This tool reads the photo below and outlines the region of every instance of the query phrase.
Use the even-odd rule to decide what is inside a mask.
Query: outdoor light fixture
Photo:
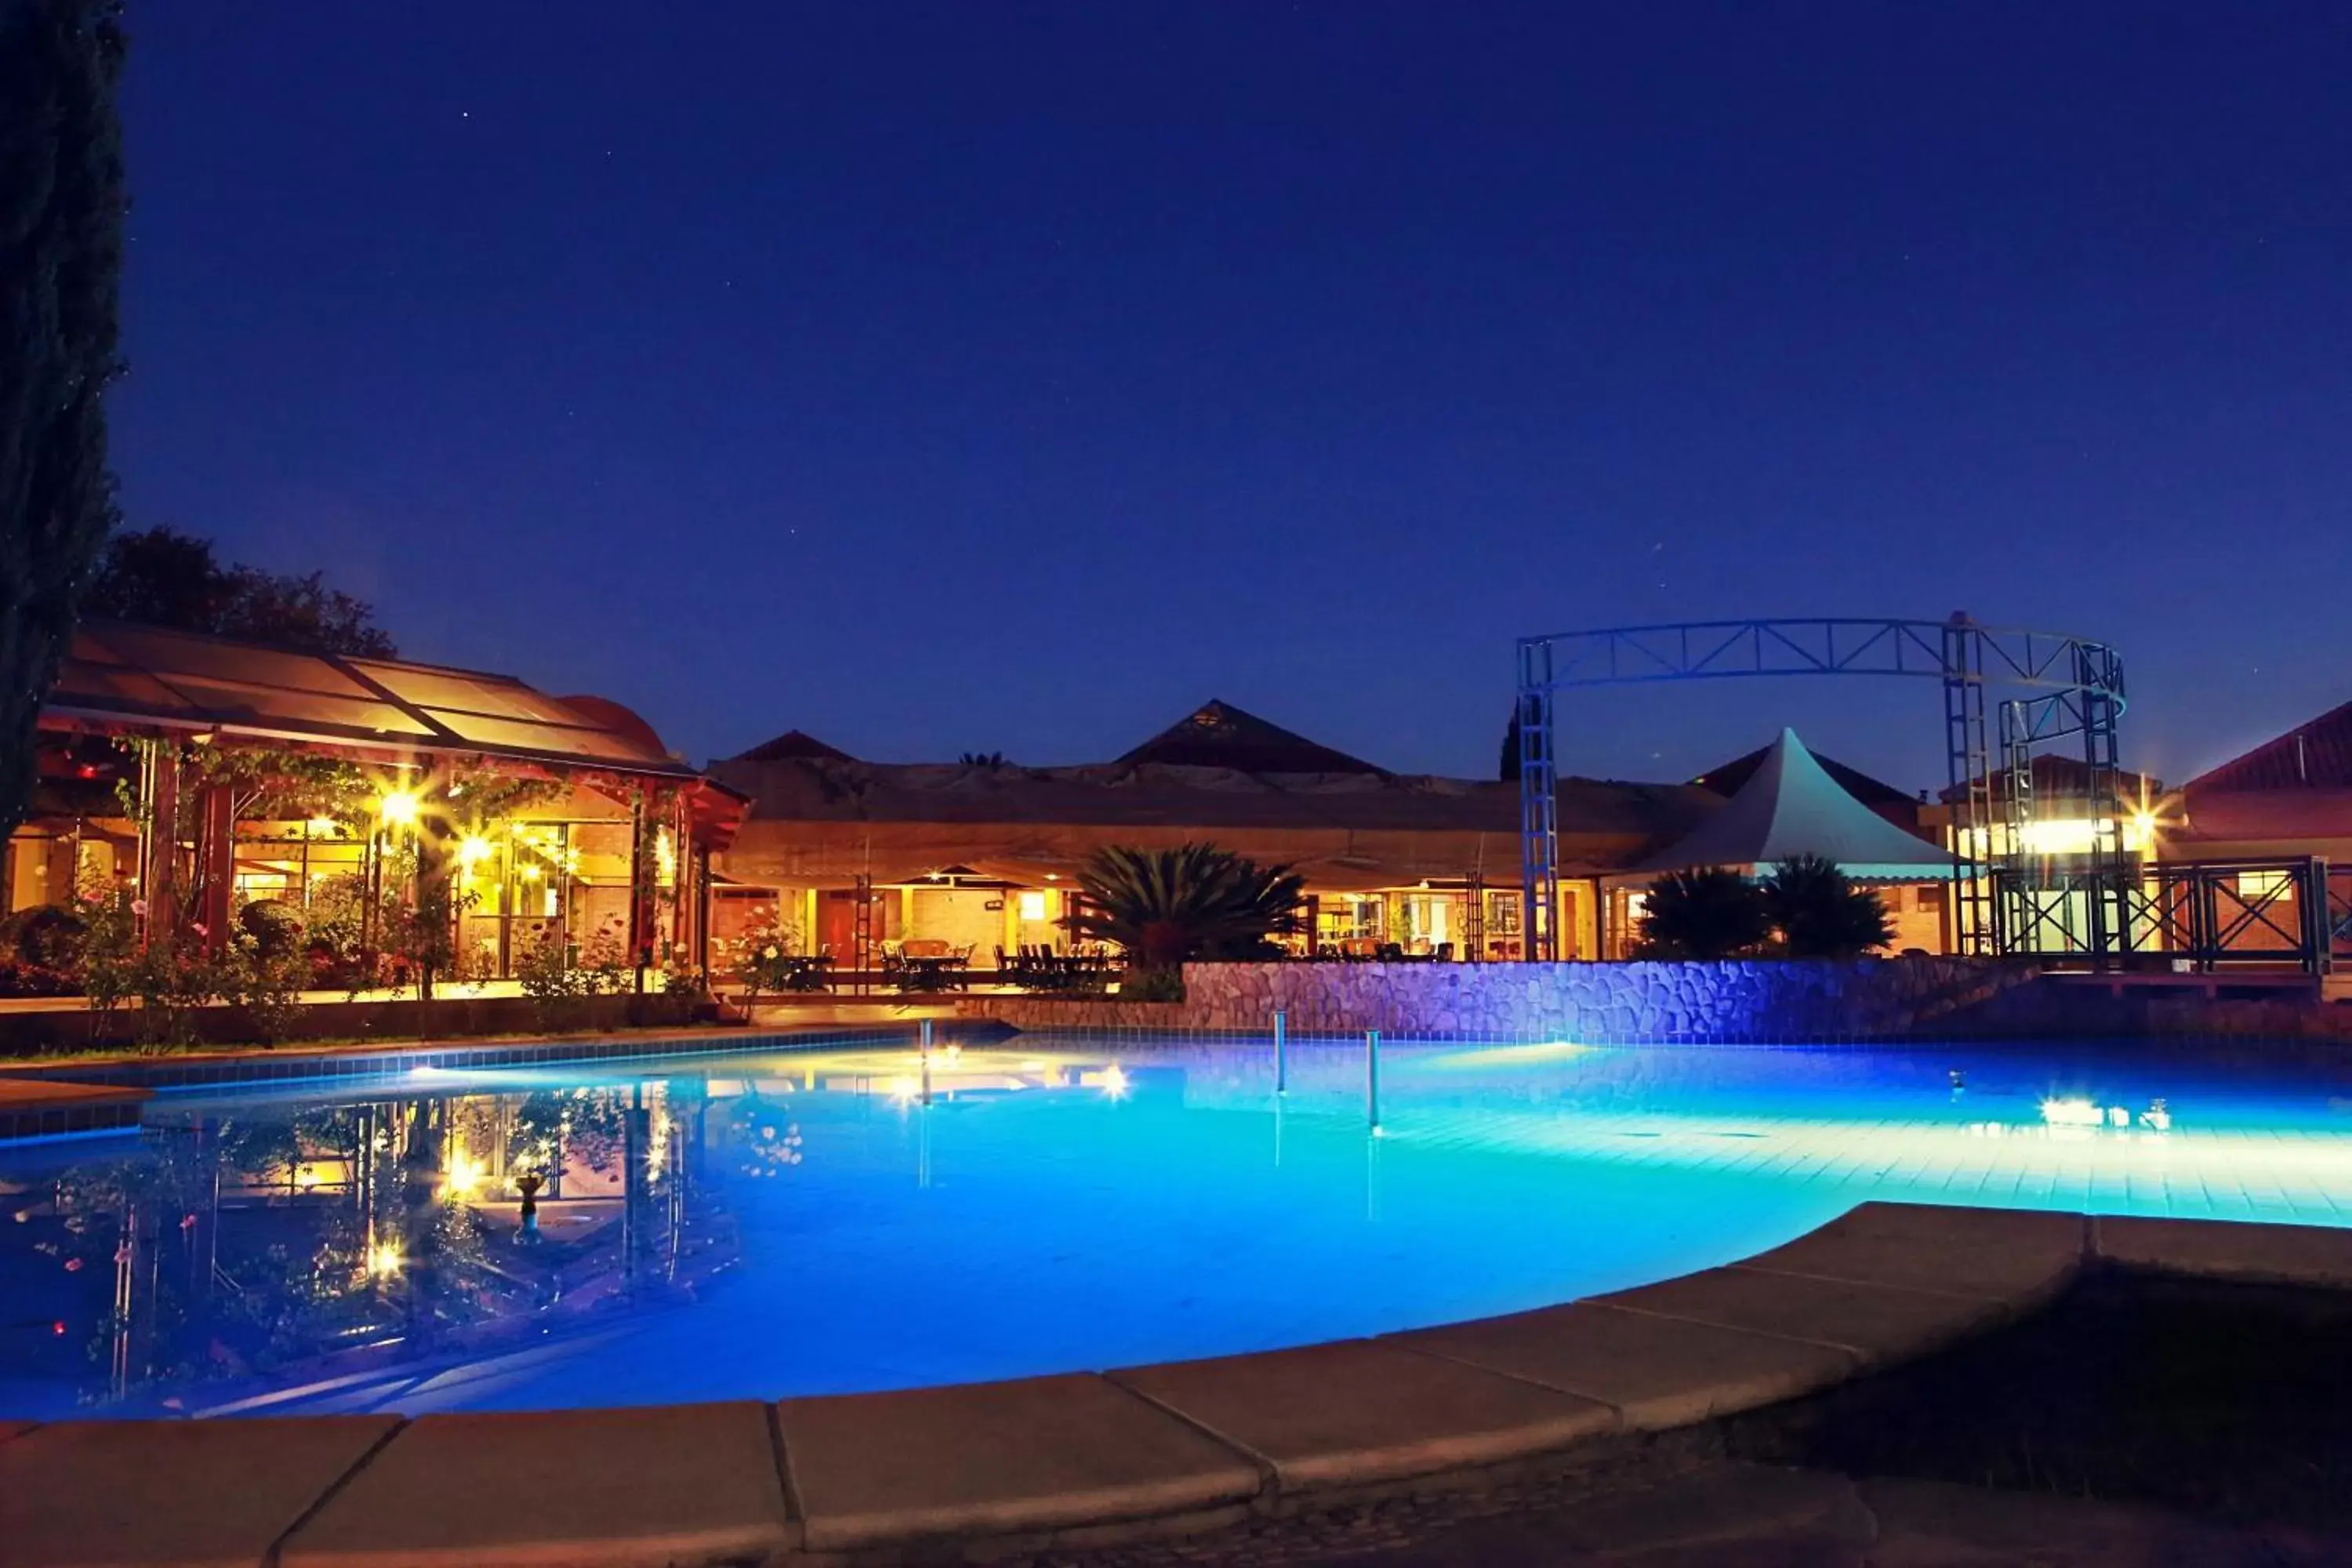
[[[384,793],[377,801],[377,811],[380,818],[389,826],[412,826],[417,819],[419,804],[415,793],[400,790],[392,790]]]
[[[457,858],[461,865],[469,868],[491,857],[496,848],[489,839],[477,834],[467,834],[461,839],[457,851]]]
[[[462,1154],[452,1157],[445,1174],[444,1195],[452,1199],[471,1194],[478,1188],[484,1171],[481,1162]]]
[[[397,1244],[382,1243],[370,1247],[367,1257],[368,1272],[378,1278],[389,1278],[398,1275],[404,1267],[404,1259],[402,1250]]]

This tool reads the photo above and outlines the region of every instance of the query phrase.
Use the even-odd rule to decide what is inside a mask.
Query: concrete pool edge
[[[524,1037],[488,1042],[415,1042],[259,1048],[154,1056],[128,1055],[88,1063],[0,1061],[0,1151],[69,1138],[137,1132],[142,1103],[161,1094],[305,1086],[363,1087],[426,1068],[456,1072],[510,1068],[621,1067],[632,1062],[877,1046],[912,1039],[917,1021],[876,1024],[720,1026],[620,1035]]]
[[[1785,1399],[1927,1353],[2036,1310],[2091,1266],[2344,1289],[2352,1286],[2352,1233],[2309,1226],[1869,1203],[1781,1247],[1701,1274],[1510,1316],[1262,1354],[892,1393],[731,1404],[515,1414],[58,1423],[28,1426],[0,1418],[0,1564],[123,1562],[285,1564],[852,1561],[1044,1549],[1198,1531],[1391,1489],[1475,1488],[1513,1465],[1560,1462]]]

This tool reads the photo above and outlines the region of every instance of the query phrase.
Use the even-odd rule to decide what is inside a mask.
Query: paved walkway
[[[1656,1485],[1550,1506],[1530,1500],[1507,1512],[1464,1516],[1458,1500],[1399,1500],[1325,1515],[1255,1522],[1242,1531],[1093,1553],[1034,1558],[1037,1568],[1168,1568],[1209,1563],[1244,1568],[2105,1568],[2110,1565],[2160,1565],[2164,1568],[2301,1568],[2352,1562],[2352,1540],[2280,1530],[2235,1529],[2144,1507],[1895,1479],[1853,1479],[1830,1473],[1719,1462]]]

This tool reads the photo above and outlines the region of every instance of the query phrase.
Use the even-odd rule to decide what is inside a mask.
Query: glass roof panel
[[[324,658],[149,628],[109,624],[96,632],[94,639],[126,661],[167,678],[183,673],[222,680],[312,692],[366,700],[376,696]]]
[[[667,759],[627,737],[602,729],[589,728],[575,721],[568,726],[520,722],[431,708],[428,715],[461,738],[479,743],[630,763],[667,763]]]
[[[689,771],[639,737],[508,677],[375,660],[339,659],[148,627],[98,621],[79,629],[55,695],[58,705],[189,725],[248,726],[299,737],[309,731],[326,741],[386,741],[405,751],[415,743],[580,759],[624,768],[680,773]]]
[[[50,700],[68,706],[85,703],[109,708],[129,704],[157,714],[194,713],[187,700],[143,670],[116,663],[100,663],[76,657],[66,660]]]
[[[394,704],[264,687],[172,672],[168,683],[184,693],[206,715],[223,721],[280,727],[323,724],[371,733],[429,739],[436,734],[431,725]]]
[[[403,700],[433,709],[450,709],[499,718],[576,727],[586,722],[583,716],[548,696],[514,680],[455,671],[352,659],[352,666]]]

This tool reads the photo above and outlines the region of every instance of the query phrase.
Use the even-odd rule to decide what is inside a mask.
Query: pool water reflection
[[[1277,1098],[1265,1046],[1030,1050],[888,1050],[660,1062],[639,1069],[417,1073],[388,1089],[157,1100],[139,1138],[0,1153],[0,1416],[528,1408],[785,1395],[962,1381],[1264,1349],[1520,1309],[1667,1277],[1770,1247],[1871,1197],[2341,1224],[2352,1202],[2352,1090],[2334,1072],[2263,1072],[2095,1055],[1518,1047],[1389,1048],[1382,1070],[1381,1136],[1367,1135],[1361,1047],[1294,1047],[1288,1095]]]

